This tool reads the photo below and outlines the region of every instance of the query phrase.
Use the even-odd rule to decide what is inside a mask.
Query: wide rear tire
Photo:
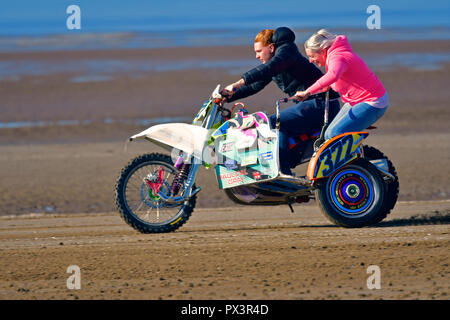
[[[384,211],[386,216],[390,213],[395,206],[398,199],[399,191],[399,181],[398,176],[396,170],[394,166],[387,156],[385,155],[379,150],[374,147],[364,145],[363,150],[364,159],[370,160],[386,159],[388,163],[388,171],[395,179],[384,182],[386,191],[382,210]],[[381,220],[374,222],[375,224]]]
[[[383,209],[384,200],[386,189],[381,175],[377,168],[367,160],[359,158],[352,163],[338,170],[319,184],[315,192],[317,201],[320,208],[323,213],[330,221],[339,226],[353,228],[368,226],[380,221],[386,217],[386,213]]]

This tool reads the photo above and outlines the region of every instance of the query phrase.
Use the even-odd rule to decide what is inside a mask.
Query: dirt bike
[[[157,233],[175,231],[187,221],[195,208],[197,195],[202,188],[195,185],[196,177],[201,166],[214,169],[219,186],[233,202],[243,205],[288,205],[293,212],[292,204],[305,202],[315,198],[324,215],[334,224],[344,227],[362,227],[376,224],[385,218],[395,206],[398,197],[399,185],[396,171],[391,161],[379,149],[361,144],[368,135],[366,131],[345,133],[324,141],[323,136],[328,123],[328,93],[325,104],[324,125],[320,133],[293,137],[290,149],[294,166],[308,162],[307,175],[299,177],[285,175],[279,172],[278,145],[278,134],[280,127],[280,104],[288,101],[287,97],[276,102],[276,127],[272,128],[266,113],[260,111],[249,115],[244,104],[236,103],[230,110],[224,106],[225,100],[221,93],[219,85],[203,105],[191,124],[181,123],[172,123],[155,125],[129,138],[129,142],[143,138],[168,150],[172,154],[151,153],[136,157],[123,168],[117,181],[115,195],[116,204],[123,219],[133,228],[143,233]]]

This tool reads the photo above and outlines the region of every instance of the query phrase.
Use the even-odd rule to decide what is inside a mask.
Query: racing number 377
[[[315,176],[317,178],[325,177],[330,175],[337,169],[341,167],[347,163],[357,158],[358,154],[357,150],[360,144],[365,137],[365,134],[355,134],[348,135],[348,134],[337,140],[330,146],[326,147],[321,153],[318,159],[319,166],[318,164],[317,169]]]

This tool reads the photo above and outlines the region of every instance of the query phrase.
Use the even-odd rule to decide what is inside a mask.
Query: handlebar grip
[[[219,90],[219,94],[223,97],[222,98],[225,102],[229,102],[228,99],[228,98],[231,96],[227,94],[223,91],[225,90],[221,90],[220,92]]]
[[[299,100],[294,98],[295,97],[290,97],[288,98],[284,98],[280,100],[281,102],[286,103],[290,101],[294,101],[292,102],[297,103],[301,102]]]

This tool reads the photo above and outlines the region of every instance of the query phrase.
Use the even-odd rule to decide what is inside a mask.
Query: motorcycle
[[[122,170],[117,180],[115,191],[116,204],[121,216],[127,224],[142,233],[158,233],[175,231],[189,219],[195,207],[197,195],[202,189],[195,184],[198,171],[203,166],[209,169],[214,168],[219,188],[234,202],[241,205],[256,205],[265,206],[288,205],[293,213],[292,204],[307,202],[312,199],[316,200],[323,214],[336,225],[350,228],[370,226],[381,221],[392,211],[397,201],[399,189],[397,173],[391,161],[381,151],[361,143],[369,136],[367,131],[344,133],[325,141],[323,137],[328,124],[328,93],[325,104],[324,125],[320,132],[291,138],[290,152],[293,167],[308,162],[305,176],[287,176],[279,172],[278,145],[278,134],[280,127],[280,104],[288,102],[287,98],[276,101],[276,127],[271,128],[267,114],[263,112],[248,114],[244,103],[236,103],[230,110],[224,106],[225,100],[218,85],[209,98],[203,105],[191,124],[181,123],[172,123],[155,125],[129,138],[129,141],[145,139],[168,150],[171,154],[152,153],[141,155],[130,161]]]

